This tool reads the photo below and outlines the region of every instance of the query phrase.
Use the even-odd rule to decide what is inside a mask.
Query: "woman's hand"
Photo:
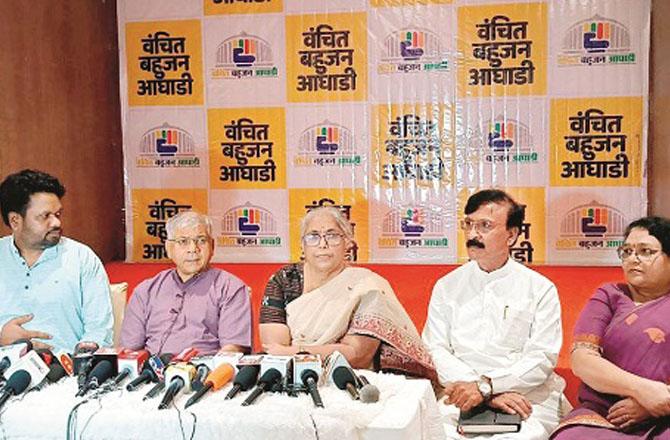
[[[621,429],[626,429],[651,418],[651,414],[639,403],[634,399],[629,397],[618,401],[609,409],[607,416],[607,420]]]
[[[276,343],[268,343],[262,345],[264,351],[269,354],[273,355],[282,356],[280,355],[288,356],[292,356],[298,353],[298,347],[290,345],[284,345]]]
[[[670,388],[661,382],[648,380],[644,380],[636,390],[634,397],[635,400],[654,417],[659,417],[667,415],[670,415]]]

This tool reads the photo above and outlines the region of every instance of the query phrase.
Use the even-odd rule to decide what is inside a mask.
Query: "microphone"
[[[145,395],[143,398],[143,401],[146,400],[156,397],[157,395],[165,389],[165,380],[161,380],[153,386]]]
[[[30,380],[29,387],[33,387],[42,381],[46,377],[49,372],[49,368],[36,351],[31,350],[23,356],[6,371],[6,374],[9,378],[16,370],[25,370],[30,376]]]
[[[31,381],[31,375],[25,370],[20,369],[16,371],[10,376],[0,394],[0,408],[2,408],[9,398],[23,393],[29,385]]]
[[[85,387],[88,376],[93,367],[92,362],[93,356],[93,352],[99,348],[98,344],[93,342],[80,342],[75,346],[75,350],[73,356],[73,370],[77,378],[79,393]]]
[[[197,392],[203,389],[205,380],[210,373],[210,369],[207,365],[203,364],[199,364],[196,368],[196,373],[191,386],[192,389]],[[228,365],[227,363],[223,365]]]
[[[84,396],[88,391],[97,389],[102,384],[113,376],[114,368],[111,361],[105,359],[97,363],[90,373],[87,381],[84,387],[77,392],[76,396],[79,397]]]
[[[320,394],[317,387],[318,378],[319,378],[318,374],[314,370],[308,369],[302,370],[301,379],[306,386],[315,406],[322,408],[324,407]]]
[[[119,384],[126,378],[124,377],[119,380],[119,376],[126,370],[128,371],[127,376],[133,379],[137,377],[142,370],[143,365],[149,359],[149,352],[145,350],[137,350],[121,349],[118,354],[117,362],[119,374],[115,380],[115,384]]]
[[[49,384],[52,384],[57,382],[68,374],[60,363],[52,363],[49,367],[49,372],[43,380],[39,383],[30,389],[30,391],[39,391]]]
[[[0,347],[0,377],[4,374],[11,365],[16,363],[25,354],[33,349],[33,346],[31,341],[27,339],[20,339],[8,345]]]
[[[359,400],[360,396],[357,388],[356,387],[356,379],[354,373],[348,368],[344,366],[339,366],[333,370],[332,378],[335,384],[340,390],[346,390],[350,394],[351,398],[355,400]]]
[[[242,402],[242,406],[248,406],[254,402],[260,395],[270,389],[275,385],[280,383],[282,380],[282,375],[279,370],[274,368],[270,368],[262,374],[258,382],[258,384],[246,399]]]
[[[176,395],[181,391],[190,392],[191,383],[195,374],[195,368],[193,365],[183,362],[173,365],[171,365],[166,372],[165,382],[169,384],[161,402],[158,407],[158,409],[166,409],[173,401]]]
[[[173,356],[170,354],[164,354],[160,356],[156,355],[152,356],[145,362],[141,373],[126,386],[126,390],[130,392],[135,391],[143,384],[151,381],[156,382],[160,382],[163,377],[163,373],[165,366]]]
[[[260,369],[260,365],[248,365],[241,367],[234,379],[233,386],[226,396],[224,400],[229,400],[236,396],[241,391],[246,391],[253,387],[256,384]]]
[[[54,353],[58,361],[68,375],[71,376],[74,374],[74,365],[72,357],[70,354],[62,350],[59,350]]]
[[[233,366],[229,364],[223,364],[218,367],[208,374],[203,386],[187,401],[184,408],[187,408],[196,403],[211,389],[217,391],[227,384],[232,378],[235,372]]]
[[[361,402],[366,403],[374,403],[379,401],[380,394],[380,390],[374,385],[370,384],[368,380],[364,376],[360,375],[358,377],[360,381],[363,385],[360,389],[359,392]]]

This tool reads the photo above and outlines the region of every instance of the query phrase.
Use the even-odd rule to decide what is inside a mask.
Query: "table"
[[[141,401],[149,386],[133,393],[119,390],[88,401],[77,410],[76,439],[208,439],[227,438],[239,440],[282,439],[354,440],[397,439],[437,440],[445,437],[435,397],[428,381],[389,374],[373,373],[366,371],[365,376],[380,389],[380,402],[373,404],[365,404],[351,399],[347,393],[332,386],[319,387],[325,408],[315,408],[309,396],[304,393],[297,397],[268,393],[261,396],[254,405],[246,407],[240,405],[246,393],[240,393],[234,400],[224,401],[229,385],[217,392],[208,394],[198,403],[184,410],[183,406],[190,395],[178,395],[174,407],[164,410],[156,410],[161,396],[147,401]],[[0,439],[62,439],[66,437],[68,414],[82,398],[75,398],[76,382],[74,378],[68,378],[37,392],[32,392],[9,401],[0,415]]]

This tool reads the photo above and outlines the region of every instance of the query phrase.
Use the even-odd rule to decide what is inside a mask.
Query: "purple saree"
[[[641,305],[635,305],[627,284],[608,284],[599,288],[586,305],[575,326],[573,347],[589,347],[600,351],[603,357],[621,368],[639,376],[670,384],[670,293]],[[622,397],[601,393],[582,383],[579,392],[579,406],[564,418],[550,438],[556,440],[645,439],[670,440],[670,417],[651,419],[623,432],[606,420],[608,409]]]

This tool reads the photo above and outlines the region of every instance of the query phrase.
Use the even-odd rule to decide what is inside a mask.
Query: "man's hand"
[[[482,403],[485,400],[479,390],[476,382],[454,382],[447,384],[444,390],[445,395],[447,396],[446,403],[454,405],[463,411],[468,411]]]
[[[505,392],[507,393],[496,394],[488,403],[489,407],[500,410],[509,414],[519,414],[523,420],[527,419],[532,413],[532,407],[530,402],[524,395],[514,392]]]
[[[620,400],[610,407],[607,416],[607,420],[621,429],[626,429],[642,422],[652,417],[648,411],[633,398],[628,397]]]
[[[46,339],[50,339],[53,337],[45,332],[26,330],[22,326],[33,319],[33,314],[28,314],[11,319],[5,323],[0,331],[0,345],[8,345],[20,339],[28,339],[32,340],[33,338]],[[49,345],[40,341],[32,341],[34,348],[45,348],[49,349],[54,348]]]

